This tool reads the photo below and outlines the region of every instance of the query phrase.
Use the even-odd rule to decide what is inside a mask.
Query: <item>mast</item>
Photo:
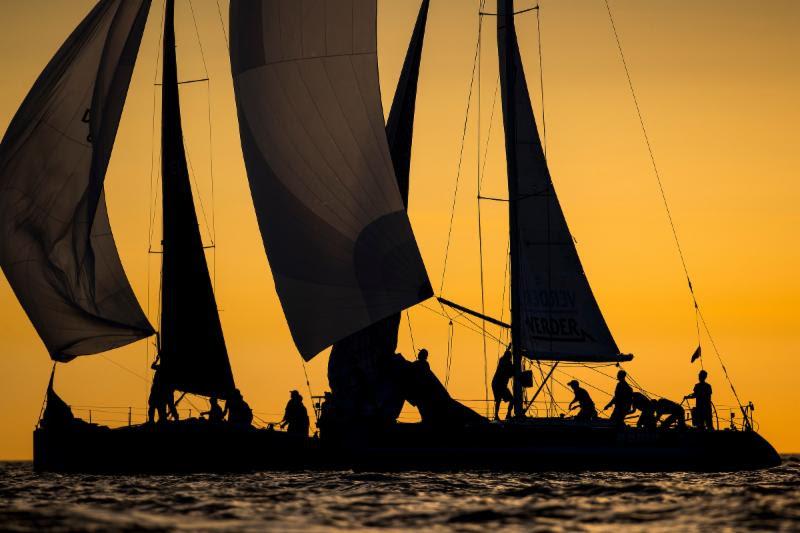
[[[224,397],[234,389],[234,383],[205,256],[192,195],[183,141],[176,60],[174,22],[174,0],[166,0],[163,47],[162,110],[161,144],[162,150],[162,197],[163,219],[162,262],[162,299],[160,338],[160,356],[163,379],[177,390],[209,396]]]
[[[510,277],[512,288],[510,292],[512,357],[514,371],[512,391],[515,416],[523,416],[523,390],[520,378],[522,370],[522,360],[520,328],[520,312],[519,291],[513,289],[519,274],[518,253],[519,241],[519,232],[517,226],[519,207],[516,130],[516,108],[515,89],[517,72],[512,50],[516,45],[513,0],[498,0],[497,20],[499,64],[501,78],[503,115],[506,146],[509,205],[509,222],[510,240],[509,245]]]

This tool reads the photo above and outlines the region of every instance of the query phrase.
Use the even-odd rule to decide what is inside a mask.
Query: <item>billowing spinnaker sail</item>
[[[376,46],[376,0],[232,0],[231,5],[231,58],[243,151],[256,212],[276,287],[292,334],[300,352],[306,360],[342,338],[431,296],[432,290],[397,186],[385,133],[378,78]]]
[[[348,418],[363,416],[368,409],[373,419],[396,420],[401,411],[404,400],[398,386],[395,368],[387,362],[396,352],[401,314],[395,313],[335,343],[331,351],[328,366],[328,380],[331,390],[336,397],[337,413]],[[410,164],[418,80],[430,0],[423,0],[409,44],[395,93],[386,128],[386,133],[397,182],[404,205],[408,207]]]
[[[512,309],[512,333],[521,353],[533,359],[594,362],[615,361],[631,357],[621,355],[599,308],[584,272],[552,183],[535,122],[513,23],[513,16],[504,16],[514,7],[511,0],[498,1],[498,38],[510,204]]]
[[[103,190],[104,179],[151,1],[147,0],[101,0],[64,43],[37,80],[12,121],[0,146],[0,263],[14,291],[53,359],[61,361],[116,348],[154,333],[134,295],[125,274],[111,232]]]

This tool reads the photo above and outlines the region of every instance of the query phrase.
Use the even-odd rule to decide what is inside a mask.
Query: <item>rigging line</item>
[[[217,11],[219,16],[220,25],[223,33],[228,50],[230,50],[229,38],[226,30],[224,22],[221,8],[218,0],[216,0]]]
[[[189,4],[191,14],[199,48],[202,61],[206,78],[210,77],[209,76],[207,66],[204,54],[202,43],[200,37],[196,19],[192,0],[189,0],[188,4]]]
[[[469,113],[471,105],[473,88],[475,83],[475,76],[478,59],[481,29],[483,21],[483,17],[479,15],[478,24],[478,35],[476,44],[471,77],[470,81],[461,142],[452,204],[448,232],[445,249],[439,294],[442,294],[446,275],[447,263],[452,234],[453,225],[457,196],[461,172],[468,123]]]
[[[406,316],[410,339],[412,347],[413,352],[416,353],[416,349],[414,340],[410,314],[408,309],[406,309]]]
[[[542,135],[543,153],[546,161],[547,157],[547,141],[546,132],[545,109],[545,101],[543,79],[542,45],[540,19],[540,11],[538,4],[535,9],[536,10],[537,32],[538,54],[539,61],[540,87],[542,114]]]
[[[196,175],[191,162],[191,159],[188,148],[184,146],[184,150],[188,164],[190,172],[189,174],[194,185],[198,203],[199,203],[207,231],[211,239],[211,246],[215,246],[214,236],[213,236],[204,205]]]
[[[505,261],[504,276],[502,285],[501,304],[500,308],[501,310],[499,321],[503,322],[505,307],[505,300],[507,289],[507,283],[510,266],[510,237],[507,241],[507,250],[505,256]],[[500,352],[503,347],[502,339],[504,335],[505,331],[501,330],[498,340],[498,346],[497,357],[498,363],[501,356]]]
[[[313,394],[310,383],[306,367],[306,362],[301,358],[302,367],[306,382],[307,387],[309,394],[309,399],[312,403],[313,408]],[[311,408],[314,413],[315,420],[315,424],[318,424],[318,417],[316,409]]]
[[[629,70],[625,59],[608,0],[604,0],[615,39],[627,79],[629,87],[635,106],[644,138],[653,168],[665,209],[672,231],[676,246],[687,281],[696,312],[703,324],[705,330],[708,335],[726,378],[740,408],[744,413],[744,409],[718,350],[711,336],[710,331],[700,309],[693,287],[681,245],[678,236],[676,227],[669,206],[646,129],[642,113],[633,86]]]
[[[148,382],[149,380],[141,375],[128,368],[121,364],[115,361],[104,354],[101,353],[100,355],[103,359],[112,364],[127,372],[141,380]]]
[[[457,318],[464,315],[460,313],[455,316],[455,318],[450,316],[445,312],[440,312],[433,308],[427,306],[423,304],[417,304],[421,307],[450,321],[452,321],[456,324],[468,330],[476,333],[481,335],[481,331],[479,327],[470,321],[470,323],[466,324],[457,320]],[[497,338],[487,332],[487,335],[494,340],[497,340]],[[443,310],[445,308],[442,306]]]

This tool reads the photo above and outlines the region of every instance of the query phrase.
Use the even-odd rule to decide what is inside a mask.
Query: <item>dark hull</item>
[[[348,438],[336,441],[298,438],[278,431],[234,428],[190,421],[162,426],[138,426],[116,429],[81,426],[55,430],[38,429],[34,434],[34,467],[39,471],[133,473],[233,471],[307,469],[412,470],[491,470],[540,471],[544,470],[729,471],[765,468],[780,465],[780,459],[773,447],[756,432],[710,431],[648,431],[631,428],[617,430],[606,425],[592,425],[554,420],[531,420],[523,422],[481,425],[470,428],[436,431],[418,424],[399,424],[384,432],[370,436],[349,434]]]

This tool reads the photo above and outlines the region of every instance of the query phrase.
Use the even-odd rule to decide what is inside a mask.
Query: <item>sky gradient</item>
[[[754,402],[760,431],[782,452],[800,452],[798,371],[800,271],[797,231],[800,220],[800,155],[795,128],[800,121],[800,36],[800,3],[790,0],[742,1],[610,0],[611,7],[694,286],[712,334],[742,400]],[[645,389],[679,401],[693,386],[699,366],[688,361],[698,341],[692,304],[603,0],[541,1],[542,97],[535,11],[518,15],[517,28],[531,94],[555,186],[595,295],[621,350],[636,355],[626,367]],[[201,53],[187,0],[178,0],[175,13],[180,79],[209,77],[211,82],[181,86],[185,138],[204,243],[217,245],[208,255],[236,382],[261,420],[279,420],[290,389],[301,389],[310,409],[302,362],[291,340],[274,288],[256,221],[242,159],[226,44],[227,1],[220,1],[224,30],[215,1],[194,0]],[[410,189],[410,216],[435,292],[470,307],[481,308],[476,202],[478,168],[483,167],[481,194],[505,197],[505,166],[499,96],[496,102],[497,70],[495,17],[483,18],[479,83],[472,90],[446,273],[444,259],[478,28],[478,0],[432,0],[420,77]],[[160,223],[157,175],[159,94],[155,90],[162,2],[154,1],[105,183],[111,223],[130,282],[153,324],[157,319],[159,255],[148,254],[149,243],[157,243]],[[1,460],[32,457],[31,433],[37,420],[52,362],[2,275],[0,279],[0,391]],[[4,3],[0,50],[0,127],[5,129],[42,68],[94,3],[90,0],[40,0]],[[124,420],[127,405],[140,420],[149,387],[149,340],[99,356],[82,357],[57,369],[57,390],[79,415]],[[419,2],[408,0],[379,0],[378,46],[384,107],[387,114]],[[448,385],[453,397],[477,401],[485,397],[485,359],[490,379],[500,347],[489,338],[485,357],[480,333],[456,326]],[[508,317],[504,278],[508,234],[505,203],[481,205],[486,314]],[[449,328],[433,301],[412,309],[402,323],[399,350],[411,359],[414,348],[428,347],[432,369],[445,380]],[[718,405],[732,405],[732,396],[707,335],[701,335],[705,363]],[[326,390],[327,352],[305,365],[314,395]],[[568,368],[559,381],[572,374],[610,392],[613,382],[590,370]],[[203,400],[193,399],[181,408],[206,408]],[[596,403],[604,405],[608,397],[591,388]],[[556,383],[556,398],[570,400],[570,395]],[[517,10],[534,4],[517,0]],[[468,404],[485,413],[480,401]]]

